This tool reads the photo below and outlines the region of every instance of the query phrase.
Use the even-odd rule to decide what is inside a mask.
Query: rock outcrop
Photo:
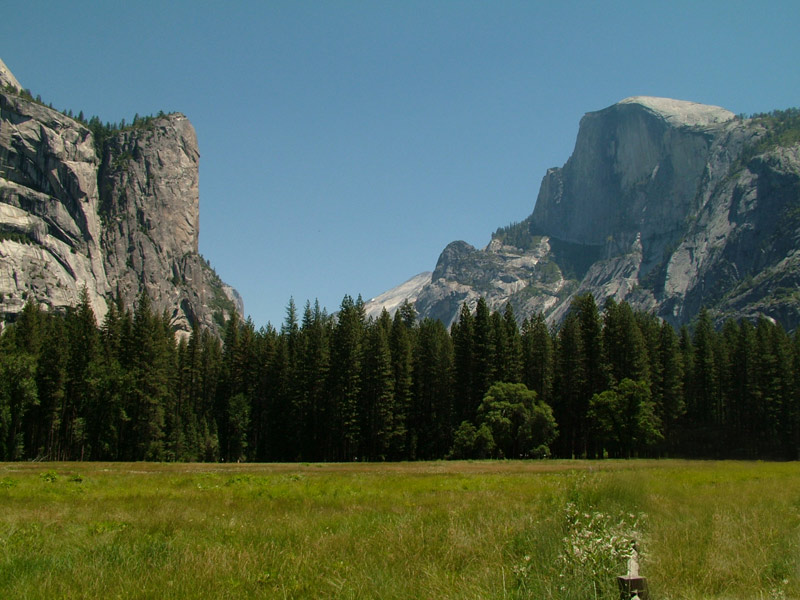
[[[385,293],[370,300],[365,304],[366,316],[369,318],[378,318],[384,309],[393,314],[397,311],[404,302],[415,303],[419,294],[431,281],[432,272],[425,272],[415,276],[402,284]]]
[[[216,330],[234,307],[242,312],[242,302],[236,291],[223,283],[198,253],[199,211],[198,172],[199,153],[194,129],[184,115],[176,113],[145,120],[131,128],[116,131],[100,143],[85,125],[31,99],[0,61],[0,311],[4,319],[13,318],[30,298],[55,310],[75,305],[84,286],[98,320],[106,314],[108,302],[119,296],[131,308],[142,290],[147,291],[155,310],[169,312],[175,332],[189,332],[193,322]]]
[[[564,167],[551,169],[545,174],[532,215],[522,222],[496,231],[489,246],[479,251],[461,242],[450,244],[441,255],[430,283],[416,295],[418,313],[452,323],[462,302],[484,296],[492,309],[511,301],[520,319],[540,311],[553,323],[563,318],[574,295],[591,292],[601,304],[608,296],[654,313],[676,325],[689,323],[703,305],[709,307],[718,319],[772,317],[791,330],[800,325],[800,148],[796,113],[742,120],[723,108],[663,98],[633,97],[583,117],[573,153]]]

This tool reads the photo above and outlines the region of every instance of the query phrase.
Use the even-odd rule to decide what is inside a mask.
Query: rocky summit
[[[463,302],[473,305],[481,295],[494,310],[511,302],[519,319],[542,311],[551,323],[561,321],[576,294],[592,293],[600,304],[610,297],[655,314],[676,326],[690,322],[703,305],[718,319],[770,317],[792,330],[800,323],[800,116],[795,108],[744,119],[722,108],[668,98],[632,97],[582,118],[573,154],[563,167],[548,170],[543,179],[533,212],[526,220],[497,230],[486,248],[477,249],[463,242],[453,242],[442,253],[429,282],[408,297],[421,315],[453,323]]]
[[[234,309],[243,312],[242,301],[234,289],[223,283],[198,252],[199,215],[198,150],[195,132],[185,115],[177,113],[142,120],[130,126],[110,130],[100,140],[86,124],[46,106],[30,97],[0,60],[0,315],[3,320],[13,319],[29,299],[56,311],[76,305],[84,287],[97,318],[102,321],[109,303],[119,297],[131,309],[142,291],[149,295],[154,311],[168,311],[175,332],[190,332],[194,323],[217,331]]]

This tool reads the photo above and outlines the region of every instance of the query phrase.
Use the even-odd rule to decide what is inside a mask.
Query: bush
[[[453,446],[447,458],[456,459],[482,459],[489,458],[495,450],[495,443],[491,432],[485,424],[478,428],[468,421],[463,421],[455,433]]]
[[[47,471],[39,475],[40,479],[45,482],[50,483],[55,483],[58,479],[57,473],[54,471]]]

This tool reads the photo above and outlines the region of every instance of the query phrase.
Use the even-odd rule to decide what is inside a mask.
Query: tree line
[[[439,321],[418,318],[412,305],[406,303],[391,317],[366,318],[362,300],[346,296],[335,316],[308,302],[301,313],[291,300],[282,326],[256,329],[251,320],[231,315],[221,341],[205,329],[195,329],[188,338],[176,340],[167,315],[154,312],[145,293],[131,310],[117,300],[98,327],[85,290],[77,306],[62,315],[46,312],[31,301],[0,336],[0,460],[306,461],[403,460],[466,458],[678,456],[797,459],[800,444],[800,337],[763,318],[756,323],[728,321],[717,332],[707,311],[701,311],[693,327],[680,329],[609,298],[600,309],[591,295],[577,296],[559,329],[550,329],[541,314],[518,323],[510,303],[503,312],[489,310],[483,298],[472,311],[465,303],[450,331]]]
[[[82,110],[75,115],[71,108],[58,111],[65,116],[78,122],[89,129],[93,135],[95,151],[99,158],[102,158],[105,142],[112,136],[119,132],[134,129],[149,129],[156,119],[165,116],[165,111],[161,110],[155,115],[140,116],[137,112],[129,123],[123,118],[118,122],[103,121],[96,115],[86,118]],[[45,103],[39,94],[34,97],[29,89],[19,89],[9,83],[2,87],[3,92],[19,96],[24,99],[42,105],[56,111],[52,103]]]

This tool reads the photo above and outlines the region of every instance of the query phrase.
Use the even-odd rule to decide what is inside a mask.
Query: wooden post
[[[626,575],[618,577],[618,583],[620,591],[620,600],[629,600],[633,599],[644,600],[649,600],[649,594],[647,586],[646,578],[639,576],[638,551],[638,547],[636,541],[632,541],[631,553],[628,562],[628,571]]]
[[[639,576],[633,576],[627,575],[618,577],[618,583],[620,591],[620,600],[630,600],[636,596],[641,600],[649,600],[649,595],[646,578]]]

